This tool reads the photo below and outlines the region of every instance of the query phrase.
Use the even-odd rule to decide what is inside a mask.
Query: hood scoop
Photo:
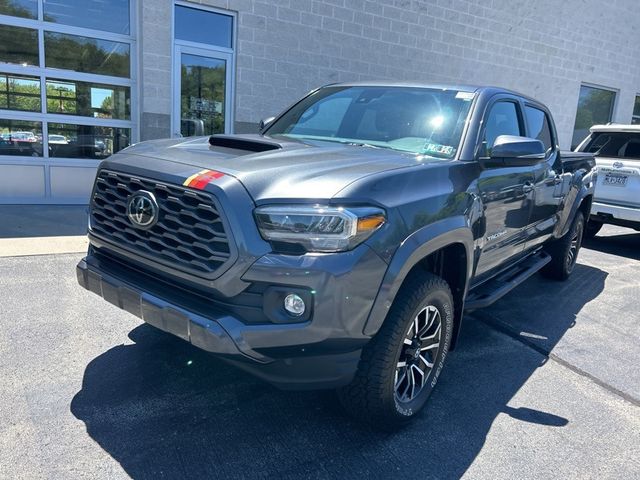
[[[209,144],[214,147],[218,147],[251,152],[263,152],[281,149],[284,147],[281,144],[273,141],[269,141],[258,135],[247,135],[243,136],[237,135],[212,135],[209,139]]]

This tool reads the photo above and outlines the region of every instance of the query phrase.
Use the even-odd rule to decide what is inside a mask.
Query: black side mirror
[[[545,159],[546,153],[544,145],[540,140],[526,137],[507,135],[501,135],[496,138],[490,154],[490,159],[495,162],[501,162],[505,165],[510,166],[518,166],[533,165],[540,162]]]
[[[271,117],[267,117],[263,119],[259,122],[259,132],[261,133],[274,121],[276,117],[272,116]]]

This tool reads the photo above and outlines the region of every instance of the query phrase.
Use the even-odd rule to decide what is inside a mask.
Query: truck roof
[[[595,125],[590,128],[590,132],[640,132],[640,124],[617,124],[613,123],[611,124],[599,125]]]
[[[479,93],[483,92],[488,93],[506,93],[511,94],[525,98],[539,104],[538,101],[529,96],[516,91],[501,87],[487,85],[449,84],[414,82],[399,82],[377,81],[359,81],[357,82],[346,82],[329,84],[324,86],[365,87],[405,87],[422,88],[446,90],[451,90],[467,92]]]

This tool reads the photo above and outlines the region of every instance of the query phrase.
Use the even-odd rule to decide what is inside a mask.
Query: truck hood
[[[256,135],[237,135],[229,136],[215,135],[210,142],[209,137],[165,140],[146,142],[132,146],[110,158],[110,162],[116,161],[116,157],[135,155],[163,160],[194,167],[194,173],[199,169],[212,169],[234,177],[241,182],[257,203],[269,199],[329,199],[352,182],[365,176],[389,170],[413,166],[419,163],[417,155],[393,150],[320,141],[299,141],[278,139]],[[134,160],[122,157],[122,161],[130,162]]]

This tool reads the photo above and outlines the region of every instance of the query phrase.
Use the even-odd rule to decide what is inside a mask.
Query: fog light
[[[305,304],[302,298],[296,294],[288,294],[284,300],[284,307],[287,312],[294,316],[299,316],[303,314],[305,310]]]

